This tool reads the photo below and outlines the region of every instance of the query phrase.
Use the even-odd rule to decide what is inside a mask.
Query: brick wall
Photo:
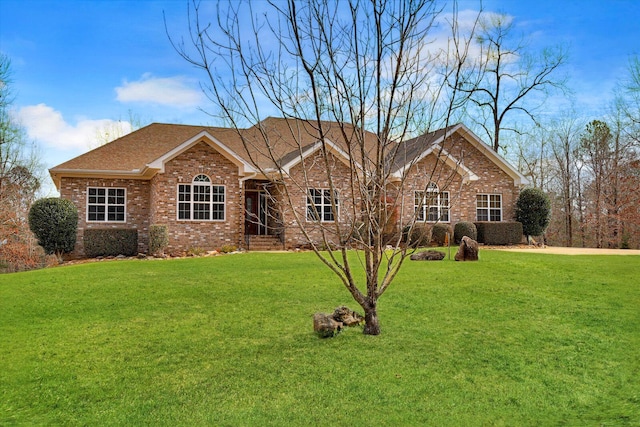
[[[168,226],[169,242],[168,253],[178,253],[197,248],[205,250],[218,249],[224,245],[241,246],[243,225],[243,194],[239,184],[238,168],[206,143],[201,142],[165,164],[165,172],[157,174],[151,181],[142,180],[68,178],[62,178],[60,192],[62,197],[70,200],[79,208],[78,239],[71,257],[84,257],[83,238],[84,230],[91,228],[132,228],[138,230],[138,251],[144,253],[148,251],[149,237],[148,233],[149,225],[159,224]],[[185,221],[177,219],[177,194],[178,184],[190,184],[195,176],[205,173],[211,180],[211,185],[225,185],[225,221]],[[87,187],[114,187],[126,189],[126,223],[104,222],[87,222]]]
[[[138,251],[145,253],[148,249],[149,207],[149,192],[150,186],[148,181],[140,180],[108,179],[62,178],[60,190],[61,197],[72,201],[78,209],[79,218],[76,245],[69,257],[84,257],[84,251],[83,238],[85,229],[100,228],[122,228],[138,230]],[[87,187],[110,188],[126,188],[126,223],[118,222],[87,222]]]
[[[157,174],[151,181],[150,202],[154,208],[151,214],[150,224],[168,225],[169,245],[167,252],[181,252],[197,248],[207,250],[218,249],[225,245],[242,246],[243,214],[243,193],[239,183],[238,167],[227,159],[206,143],[201,142],[166,163],[164,173]],[[177,192],[179,184],[191,184],[195,176],[201,174],[208,176],[212,185],[223,185],[225,189],[225,220],[220,221],[177,220]]]
[[[73,255],[83,256],[83,232],[89,228],[133,228],[139,231],[139,252],[148,251],[148,229],[151,224],[167,225],[169,236],[168,253],[178,253],[197,248],[207,250],[218,249],[224,245],[243,246],[244,216],[244,191],[240,184],[237,166],[203,141],[166,163],[164,172],[156,175],[150,180],[62,178],[60,191],[61,197],[70,199],[79,209],[78,239]],[[425,188],[430,181],[436,182],[442,191],[450,191],[450,222],[476,221],[476,193],[502,194],[503,220],[514,220],[514,204],[519,192],[512,179],[463,138],[457,136],[446,143],[445,149],[480,177],[479,181],[463,183],[460,175],[431,155],[412,167],[402,189],[390,187],[390,191],[402,191],[398,210],[402,223],[406,223],[414,211],[414,190]],[[196,175],[206,174],[214,185],[225,185],[225,219],[221,221],[186,221],[177,219],[177,192],[179,184],[191,184]],[[321,226],[327,231],[331,241],[336,242],[340,239],[332,222],[317,224],[306,220],[307,188],[327,189],[328,176],[320,152],[305,160],[306,177],[300,164],[292,168],[287,182],[294,209],[314,242],[322,242]],[[109,223],[87,222],[87,187],[117,187],[126,189],[126,223]],[[360,201],[355,200],[350,190],[351,172],[347,166],[332,155],[330,159],[330,175],[340,195],[340,234],[350,232],[348,225],[358,218]],[[285,230],[285,246],[290,247],[305,246],[308,242],[296,223],[294,214],[285,202],[280,202]],[[281,200],[286,196],[275,188],[274,195]]]
[[[519,193],[519,188],[513,184],[513,180],[481,152],[462,137],[456,135],[445,143],[445,150],[458,160],[479,177],[477,181],[462,182],[462,176],[449,166],[445,165],[442,161],[436,163],[436,156],[431,154],[412,167],[403,186],[402,210],[401,217],[404,223],[408,222],[414,210],[414,190],[424,190],[430,182],[435,182],[441,191],[450,191],[450,221],[452,225],[460,221],[476,221],[476,194],[502,194],[502,221],[513,221],[515,216],[514,205]]]
[[[307,197],[307,188],[328,189],[328,176],[321,153],[317,152],[316,154],[305,159],[306,175],[303,171],[302,163],[293,167],[287,179],[287,183],[293,206],[311,240],[318,243],[322,243],[322,227],[331,242],[339,242],[340,238],[333,222],[316,223],[306,219]],[[330,173],[334,186],[339,191],[339,222],[341,226],[340,234],[348,233],[355,214],[354,209],[360,204],[355,202],[350,191],[351,174],[350,169],[334,156],[330,156]],[[287,248],[298,247],[308,246],[308,240],[301,231],[290,208],[282,202],[283,216],[285,227],[285,244]],[[284,198],[282,193],[279,197]]]

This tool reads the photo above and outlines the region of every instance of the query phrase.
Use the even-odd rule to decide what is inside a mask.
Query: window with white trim
[[[501,194],[477,194],[476,199],[476,221],[486,221],[497,222],[502,221],[502,201]]]
[[[211,221],[223,221],[225,218],[225,187],[222,185],[212,185],[209,177],[205,175],[201,174],[196,176],[191,184],[178,184],[178,220]]]
[[[87,187],[87,222],[126,222],[126,188]]]
[[[438,186],[434,183],[430,183],[426,191],[415,191],[414,204],[416,215],[418,221],[437,222],[449,222],[450,201],[449,192],[447,191],[440,192]]]
[[[335,221],[339,211],[339,202],[338,193],[334,191],[333,199],[336,209],[335,216],[332,207],[331,190],[327,189],[309,189],[307,196],[307,221],[315,221],[328,222]]]

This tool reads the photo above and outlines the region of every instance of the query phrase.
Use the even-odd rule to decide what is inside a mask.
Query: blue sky
[[[169,43],[164,26],[163,13],[172,32],[185,31],[187,10],[186,0],[92,1],[0,0],[0,50],[12,60],[15,113],[38,146],[46,168],[52,167],[97,146],[97,133],[120,126],[126,130],[130,112],[143,121],[195,124],[217,124],[197,107],[207,108],[207,102],[198,88],[199,73],[177,55]],[[485,10],[510,14],[519,29],[531,37],[533,47],[564,43],[569,49],[569,59],[564,71],[569,75],[568,85],[574,91],[578,107],[593,119],[604,112],[616,82],[625,75],[630,55],[640,55],[640,0],[491,0],[482,2]],[[460,1],[460,9],[478,9],[478,2]]]

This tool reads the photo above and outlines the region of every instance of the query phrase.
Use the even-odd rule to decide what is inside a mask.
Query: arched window
[[[225,219],[225,187],[221,185],[211,185],[211,179],[207,175],[201,174],[195,176],[191,184],[178,184],[178,220],[209,221],[221,221]]]
[[[418,221],[437,222],[449,222],[449,208],[450,200],[448,191],[439,192],[439,188],[436,183],[430,182],[426,188],[426,191],[416,191],[414,200],[416,216]]]

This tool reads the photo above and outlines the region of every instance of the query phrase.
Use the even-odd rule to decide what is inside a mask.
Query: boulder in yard
[[[409,259],[419,261],[425,260],[427,261],[438,260],[443,260],[445,256],[443,252],[432,250],[426,250],[428,251],[417,252],[411,255]]]
[[[333,337],[343,329],[343,323],[335,320],[332,313],[331,315],[323,313],[315,313],[313,317],[313,322],[314,330],[320,337],[324,338],[329,337]]]
[[[474,240],[467,236],[464,236],[461,241],[459,248],[455,256],[455,261],[478,261],[478,243]]]
[[[363,316],[356,312],[350,309],[346,306],[341,306],[336,308],[333,314],[333,319],[336,321],[341,323],[346,326],[354,326],[362,324],[365,320]]]

